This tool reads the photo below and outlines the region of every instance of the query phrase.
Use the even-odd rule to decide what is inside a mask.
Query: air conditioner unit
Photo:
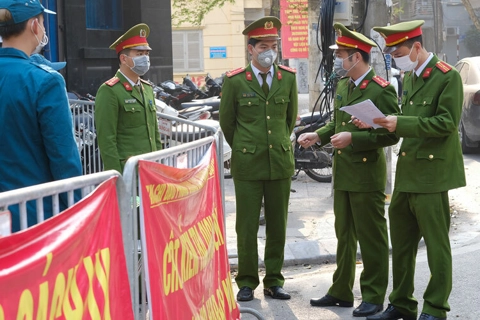
[[[352,23],[352,1],[350,0],[336,0],[335,3],[335,7],[333,20],[336,22],[339,22],[346,26],[350,26]]]
[[[457,36],[458,34],[457,29],[459,28],[455,27],[447,27],[446,30],[446,35],[449,36]]]

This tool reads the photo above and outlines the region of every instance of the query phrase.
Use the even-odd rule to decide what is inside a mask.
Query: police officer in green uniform
[[[334,23],[337,35],[336,44],[329,47],[335,50],[335,73],[343,77],[338,81],[334,109],[334,120],[315,132],[301,134],[297,141],[304,147],[308,147],[315,143],[327,144],[331,142],[335,150],[333,173],[335,228],[337,240],[337,268],[333,276],[333,283],[324,297],[311,299],[310,305],[324,307],[331,306],[352,307],[354,299],[352,290],[355,277],[357,240],[360,246],[364,268],[360,277],[360,284],[362,295],[362,302],[353,312],[353,316],[364,317],[382,311],[388,282],[389,254],[388,238],[385,211],[386,159],[383,147],[398,143],[398,138],[384,129],[359,129],[352,123],[350,114],[338,109],[370,99],[384,114],[395,114],[399,112],[397,98],[394,87],[381,77],[375,75],[374,71],[369,65],[371,47],[376,47],[375,43],[359,33],[351,31],[339,23]]]
[[[414,277],[416,256],[419,240],[424,237],[431,276],[423,296],[424,300],[423,308],[419,319],[424,320],[446,319],[446,314],[449,309],[448,298],[452,288],[452,260],[449,237],[450,217],[448,190],[466,185],[463,161],[458,133],[463,97],[462,81],[457,71],[433,54],[426,51],[422,44],[422,26],[425,21],[417,20],[384,27],[374,27],[386,40],[385,52],[392,54],[397,66],[406,72],[403,83],[402,114],[374,120],[374,121],[403,139],[397,164],[394,190],[389,210],[390,231],[392,248],[393,289],[389,297],[390,305],[384,312],[367,318],[373,320],[416,319],[418,302],[414,297]]]
[[[259,285],[257,237],[262,198],[264,203],[266,225],[265,262],[266,273],[263,280],[264,294],[276,299],[290,299],[290,295],[283,289],[284,281],[281,271],[283,265],[287,218],[291,179],[294,172],[294,163],[292,146],[289,137],[294,127],[298,108],[298,96],[294,69],[274,64],[278,49],[278,32],[281,27],[280,21],[275,17],[264,17],[250,24],[242,33],[248,37],[248,51],[253,59],[248,66],[227,73],[222,88],[222,96],[220,108],[220,124],[226,140],[232,148],[231,171],[234,180],[236,199],[236,222],[238,261],[238,273],[235,279],[239,289],[236,300],[243,301],[253,300],[253,290]]]
[[[129,157],[162,149],[161,144],[156,114],[155,97],[151,85],[139,77],[146,73],[150,67],[149,54],[151,49],[147,41],[149,33],[149,27],[143,23],[134,26],[112,44],[109,49],[115,49],[119,60],[119,69],[114,77],[102,84],[97,92],[95,104],[95,119],[97,135],[100,152],[104,165],[104,170],[114,169],[122,173],[125,163]]]

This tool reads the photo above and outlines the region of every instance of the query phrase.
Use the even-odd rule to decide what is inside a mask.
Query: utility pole
[[[462,2],[464,5],[469,15],[477,30],[480,30],[480,22],[477,16],[476,15],[474,10],[470,2],[470,0],[462,0]]]

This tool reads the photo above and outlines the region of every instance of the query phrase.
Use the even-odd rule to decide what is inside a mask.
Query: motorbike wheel
[[[330,143],[326,145],[318,148],[320,149],[318,150],[328,153],[330,156],[330,161],[327,167],[320,169],[304,169],[304,172],[311,178],[316,181],[320,182],[324,182],[328,183],[332,181],[332,165],[333,161],[332,157],[333,151],[333,147]]]

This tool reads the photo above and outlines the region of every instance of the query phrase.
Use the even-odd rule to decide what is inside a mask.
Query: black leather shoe
[[[419,320],[445,320],[448,318],[444,317],[446,318],[441,318],[437,317],[424,313],[422,313],[419,318]]]
[[[373,315],[383,310],[383,304],[374,304],[366,302],[362,302],[353,312],[353,316],[356,317],[365,317],[371,315]]]
[[[312,306],[316,306],[325,307],[330,306],[349,307],[353,307],[353,302],[344,301],[336,298],[328,294],[327,293],[324,297],[320,298],[314,298],[310,299],[310,303]]]
[[[264,290],[264,294],[265,296],[269,296],[275,299],[287,300],[291,298],[290,294],[284,290],[281,286],[271,286],[273,287],[265,288]]]
[[[409,317],[404,315],[397,310],[393,305],[389,304],[389,305],[385,311],[381,313],[378,313],[374,315],[367,316],[366,320],[397,320],[401,319],[406,320],[416,320],[416,318],[414,317]]]
[[[253,300],[254,296],[253,290],[250,288],[246,286],[245,286],[241,288],[237,294],[237,301],[249,301]]]

